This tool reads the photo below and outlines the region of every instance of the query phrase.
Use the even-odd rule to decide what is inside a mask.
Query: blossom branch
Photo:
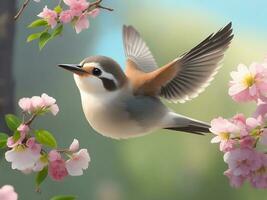
[[[101,5],[102,0],[98,0],[90,4],[87,10],[89,11],[93,9],[91,8],[98,8],[110,11],[112,11],[115,9],[107,7]],[[30,1],[31,0],[25,0],[21,7],[20,8],[18,12],[14,17],[14,20],[17,20],[21,15],[25,9],[28,5]],[[62,0],[60,0],[59,2],[59,6],[61,4]]]
[[[101,4],[102,0],[98,0],[90,4],[87,10],[89,11],[93,8],[96,9],[94,8],[99,8],[104,9],[109,11],[113,11],[114,9],[107,7],[102,6]]]
[[[23,12],[25,8],[26,8],[30,1],[31,0],[25,0],[18,12],[14,17],[14,20],[17,20]]]

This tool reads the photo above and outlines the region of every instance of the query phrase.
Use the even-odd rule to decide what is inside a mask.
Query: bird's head
[[[124,86],[127,81],[126,77],[122,70],[117,62],[110,58],[102,56],[92,56],[85,59],[79,64],[59,64],[58,66],[71,72],[74,73],[74,77],[77,87],[78,85],[79,90],[85,92],[89,93],[94,94],[104,93],[114,91]]]

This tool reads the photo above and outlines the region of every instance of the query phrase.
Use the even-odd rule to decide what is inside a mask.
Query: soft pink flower
[[[43,99],[39,96],[35,96],[31,97],[31,99],[32,105],[34,109],[34,111],[39,110],[45,107],[45,105]]]
[[[76,139],[74,139],[69,148],[70,151],[73,152],[77,152],[79,149],[79,141]]]
[[[18,195],[17,194],[14,190],[14,187],[10,185],[4,185],[4,186],[0,188],[0,199],[3,200],[16,200],[18,199]]]
[[[30,98],[21,98],[18,103],[21,108],[23,111],[31,113],[33,110],[32,102]]]
[[[40,157],[40,151],[39,153],[36,149],[32,149],[27,147],[23,145],[19,145],[10,150],[5,153],[5,157],[7,161],[12,163],[12,169],[24,170],[33,168],[35,164],[38,160]]]
[[[78,35],[82,30],[90,28],[89,27],[89,23],[88,14],[85,13],[80,16],[75,24],[75,30]]]
[[[229,168],[228,170],[224,172],[224,176],[225,175],[229,178],[230,184],[233,187],[238,188],[243,184],[246,179],[246,177],[242,176],[235,176]]]
[[[263,189],[267,188],[267,158],[265,154],[264,153],[260,153],[259,156],[259,160],[260,158],[261,163],[258,169],[257,169],[251,174],[249,178],[250,182],[253,187]]]
[[[89,15],[90,16],[94,18],[98,16],[100,12],[100,10],[101,9],[97,8],[93,10],[88,13]]]
[[[59,108],[57,104],[55,104],[51,106],[50,107],[49,109],[50,111],[54,116],[57,115],[58,111],[59,113]]]
[[[43,10],[40,14],[36,15],[41,18],[42,18],[47,21],[47,23],[52,27],[50,28],[54,28],[57,24],[57,13],[53,10],[47,8],[47,7],[46,5],[43,9]]]
[[[48,157],[49,161],[52,162],[58,160],[62,159],[61,158],[61,156],[59,152],[55,150],[53,150],[49,152]]]
[[[34,172],[38,172],[42,170],[42,169],[48,165],[48,159],[46,155],[41,155],[38,161],[37,161],[32,169]]]
[[[260,116],[263,120],[266,120],[267,118],[267,114],[266,116],[267,112],[267,103],[262,101],[259,101],[257,104],[257,106],[256,110],[253,115],[253,117],[257,118],[258,117]]]
[[[240,132],[240,136],[244,136],[248,135],[246,122],[246,118],[244,114],[240,113],[238,114],[237,114],[230,119],[230,122],[234,124],[238,127]]]
[[[90,157],[88,153],[87,149],[81,149],[79,152],[75,153],[72,154],[72,158],[66,161],[66,167],[69,174],[69,175],[74,176],[79,176],[83,174],[83,170],[87,169],[89,165],[90,159]]]
[[[234,176],[247,176],[253,171],[259,168],[260,164],[260,161],[259,156],[258,156],[256,151],[252,149],[244,148],[240,149],[239,148],[235,149],[224,154],[224,161],[228,164],[229,168]]]
[[[258,119],[251,117],[249,119],[248,117],[246,121],[247,129],[250,131],[256,128],[260,128],[262,124],[261,124],[262,122],[261,117],[256,118]]]
[[[65,4],[69,6],[71,11],[72,11],[73,16],[75,16],[79,17],[82,13],[84,11],[88,8],[90,3],[85,0],[63,0]]]
[[[256,63],[252,63],[249,68],[246,66],[242,64],[238,65],[238,70],[231,73],[232,81],[230,81],[229,95],[232,96],[233,99],[238,102],[243,102],[260,99],[265,97],[267,92],[267,69],[264,65]]]
[[[60,17],[59,18],[62,23],[67,23],[71,22],[72,18],[73,20],[73,15],[71,10],[66,10],[64,11],[63,11],[60,13]]]
[[[228,120],[221,118],[223,117],[219,117],[214,119],[211,121],[211,126],[210,130],[213,134],[217,135],[211,140],[211,143],[218,143],[222,141],[226,141],[230,139],[231,135],[234,135],[238,133],[239,132],[239,128]]]
[[[234,149],[236,144],[235,140],[229,139],[227,140],[225,140],[221,141],[220,146],[220,151],[225,152],[226,152],[230,151]]]
[[[22,142],[25,138],[30,129],[29,128],[27,125],[23,124],[22,124],[16,129],[19,131],[20,137],[16,140],[15,141],[14,136],[9,137],[7,141],[7,146],[11,148],[12,148],[20,144],[22,144]]]
[[[242,176],[235,176],[229,168],[228,170],[224,172],[224,175],[228,177],[230,182],[230,185],[233,187],[239,188],[245,181],[246,179],[246,177]]]
[[[255,143],[255,139],[253,137],[249,136],[244,136],[246,137],[242,137],[239,141],[240,143],[240,147],[243,148],[253,148]]]
[[[48,171],[51,178],[56,181],[60,181],[64,179],[68,174],[66,167],[65,161],[62,159],[56,159],[58,160],[54,160],[49,163],[48,167]]]

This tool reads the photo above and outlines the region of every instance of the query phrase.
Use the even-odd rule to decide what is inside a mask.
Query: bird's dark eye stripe
[[[101,82],[102,80],[103,86],[104,86],[106,90],[111,91],[117,90],[116,89],[117,87],[114,81],[110,79],[102,77],[100,77]]]

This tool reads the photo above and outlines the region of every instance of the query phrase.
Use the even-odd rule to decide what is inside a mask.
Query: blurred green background
[[[16,99],[26,96],[39,95],[44,92],[56,98],[61,110],[57,117],[48,116],[39,119],[34,125],[39,128],[45,128],[54,133],[61,146],[70,144],[74,137],[78,139],[83,147],[88,148],[91,156],[91,164],[83,177],[69,177],[63,182],[54,182],[47,180],[42,186],[42,194],[34,193],[34,177],[30,175],[24,175],[11,169],[9,163],[1,159],[0,170],[0,186],[4,184],[11,184],[15,186],[21,200],[46,200],[56,194],[73,194],[78,196],[80,200],[179,200],[191,199],[206,200],[212,199],[223,200],[240,199],[244,200],[257,199],[266,199],[267,191],[253,189],[247,184],[240,189],[234,189],[230,187],[227,178],[222,174],[226,167],[217,145],[210,144],[211,135],[204,137],[176,132],[166,131],[161,130],[143,137],[127,140],[116,141],[99,135],[89,126],[82,112],[79,94],[74,82],[72,75],[55,66],[59,63],[78,63],[86,56],[99,54],[110,56],[124,66],[124,58],[121,35],[121,28],[123,24],[132,24],[139,30],[154,54],[158,64],[162,65],[193,47],[211,33],[216,31],[232,20],[235,37],[230,48],[226,54],[223,66],[210,86],[197,98],[184,104],[167,104],[175,111],[201,120],[208,121],[219,115],[229,117],[239,112],[243,112],[248,115],[253,111],[255,104],[245,104],[239,105],[233,102],[227,94],[230,71],[234,70],[239,63],[249,64],[253,61],[261,61],[267,53],[267,27],[266,14],[267,2],[263,0],[247,1],[177,0],[160,0],[156,1],[148,0],[104,0],[104,5],[114,8],[114,12],[101,11],[100,16],[91,21],[91,28],[76,35],[70,26],[64,30],[64,35],[50,43],[40,52],[35,42],[27,44],[25,40],[30,31],[26,27],[35,17],[44,5],[53,6],[53,1],[44,0],[39,4],[32,2],[16,25],[16,31],[14,61],[14,74],[16,82]]]

